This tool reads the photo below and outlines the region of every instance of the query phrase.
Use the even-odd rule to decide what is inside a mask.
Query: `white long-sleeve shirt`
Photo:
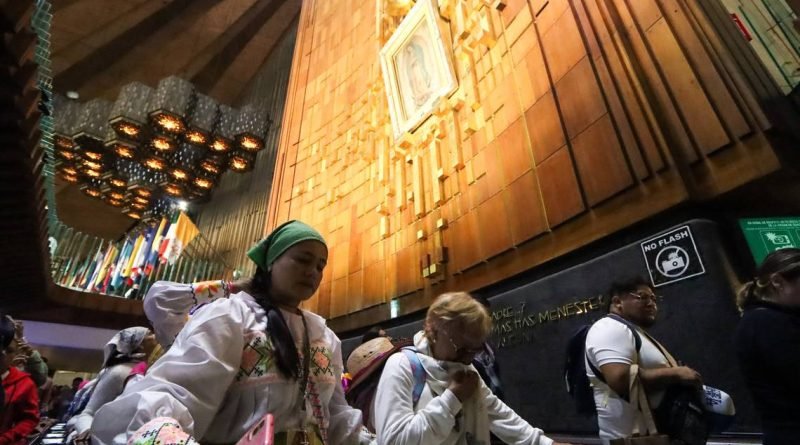
[[[95,414],[102,406],[112,401],[122,393],[127,379],[130,375],[132,369],[136,363],[135,362],[118,364],[107,369],[99,376],[95,387],[83,411],[69,420],[68,426],[73,427],[76,434],[81,434],[90,428]]]
[[[148,371],[144,379],[128,386],[123,395],[97,412],[92,427],[94,443],[123,445],[146,423],[158,417],[168,417],[178,422],[183,430],[203,443],[233,443],[239,440],[247,430],[269,412],[275,416],[275,431],[280,432],[310,424],[319,424],[308,401],[304,420],[299,400],[299,382],[285,378],[276,367],[273,346],[266,332],[266,313],[251,295],[241,292],[228,298],[213,301],[194,314],[179,333],[172,347]],[[324,318],[304,310],[311,345],[310,378],[318,393],[330,445],[360,443],[361,412],[347,406],[341,384],[342,363],[340,339],[326,326]],[[283,311],[284,315],[299,351],[302,351],[303,325],[300,315]],[[178,298],[184,298],[193,291],[191,285],[161,282],[155,291]]]
[[[414,383],[410,362],[404,354],[398,353],[388,358],[376,391],[374,406],[374,417],[376,428],[378,445],[461,445],[468,444],[464,431],[459,431],[456,426],[462,405],[458,398],[448,389],[438,396],[432,392],[430,385],[426,383],[416,406],[412,406],[412,394]],[[533,427],[495,396],[481,380],[480,385],[473,396],[484,402],[485,411],[489,418],[491,432],[508,444],[527,445],[550,445],[554,442],[544,435],[543,431]]]

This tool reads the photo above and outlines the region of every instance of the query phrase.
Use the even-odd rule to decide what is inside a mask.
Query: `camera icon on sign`
[[[778,245],[786,245],[791,244],[791,240],[789,236],[784,234],[768,233],[765,235],[769,241],[773,244]]]
[[[669,255],[667,260],[661,262],[661,267],[663,271],[667,273],[684,268],[685,266],[685,260],[676,253],[673,253]]]

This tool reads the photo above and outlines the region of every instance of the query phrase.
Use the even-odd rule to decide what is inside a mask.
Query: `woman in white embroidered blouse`
[[[370,439],[361,426],[361,412],[347,405],[340,382],[342,370],[341,342],[318,315],[299,309],[299,304],[312,296],[319,286],[327,258],[327,248],[323,239],[314,229],[298,221],[292,221],[280,226],[247,253],[258,267],[253,279],[245,283],[209,282],[189,285],[159,282],[152,287],[145,299],[164,302],[173,299],[202,305],[180,329],[185,315],[178,311],[166,315],[159,321],[170,325],[160,336],[177,335],[170,349],[149,370],[144,379],[128,387],[122,396],[99,411],[92,427],[94,444],[121,444],[151,445],[157,442],[227,444],[237,442],[247,430],[269,413],[275,416],[276,445],[302,443],[329,445],[368,443]],[[151,321],[154,307],[171,307],[167,304],[149,304]],[[189,307],[186,303],[171,306]]]
[[[496,397],[481,379],[471,363],[476,353],[481,351],[491,329],[491,317],[486,308],[465,292],[441,294],[428,309],[424,329],[414,336],[415,351],[424,372],[424,386],[416,404],[412,401],[416,377],[411,362],[405,354],[394,354],[387,361],[377,388],[374,403],[374,418],[378,445],[489,445],[491,432],[508,444],[529,445],[553,445],[553,440],[544,435],[542,429],[534,428]]]

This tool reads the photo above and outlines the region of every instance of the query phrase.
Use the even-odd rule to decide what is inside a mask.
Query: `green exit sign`
[[[754,218],[740,219],[739,223],[757,265],[759,265],[768,254],[774,251],[786,248],[800,248],[800,217],[780,217],[778,218]]]

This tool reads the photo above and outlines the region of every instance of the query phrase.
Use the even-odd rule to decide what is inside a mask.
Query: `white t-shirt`
[[[636,353],[634,336],[629,327],[622,323],[609,317],[603,317],[590,328],[586,338],[586,358],[598,369],[604,365],[613,363],[634,364]],[[640,412],[617,394],[605,383],[596,377],[587,363],[586,368],[587,375],[594,389],[594,396],[598,414],[599,434],[601,438],[611,439],[631,436],[638,422],[640,431],[644,430]],[[665,367],[669,366],[667,359],[640,329],[641,343],[638,366],[647,369]],[[664,391],[653,391],[647,395],[651,409],[655,409],[660,403],[664,395]]]

